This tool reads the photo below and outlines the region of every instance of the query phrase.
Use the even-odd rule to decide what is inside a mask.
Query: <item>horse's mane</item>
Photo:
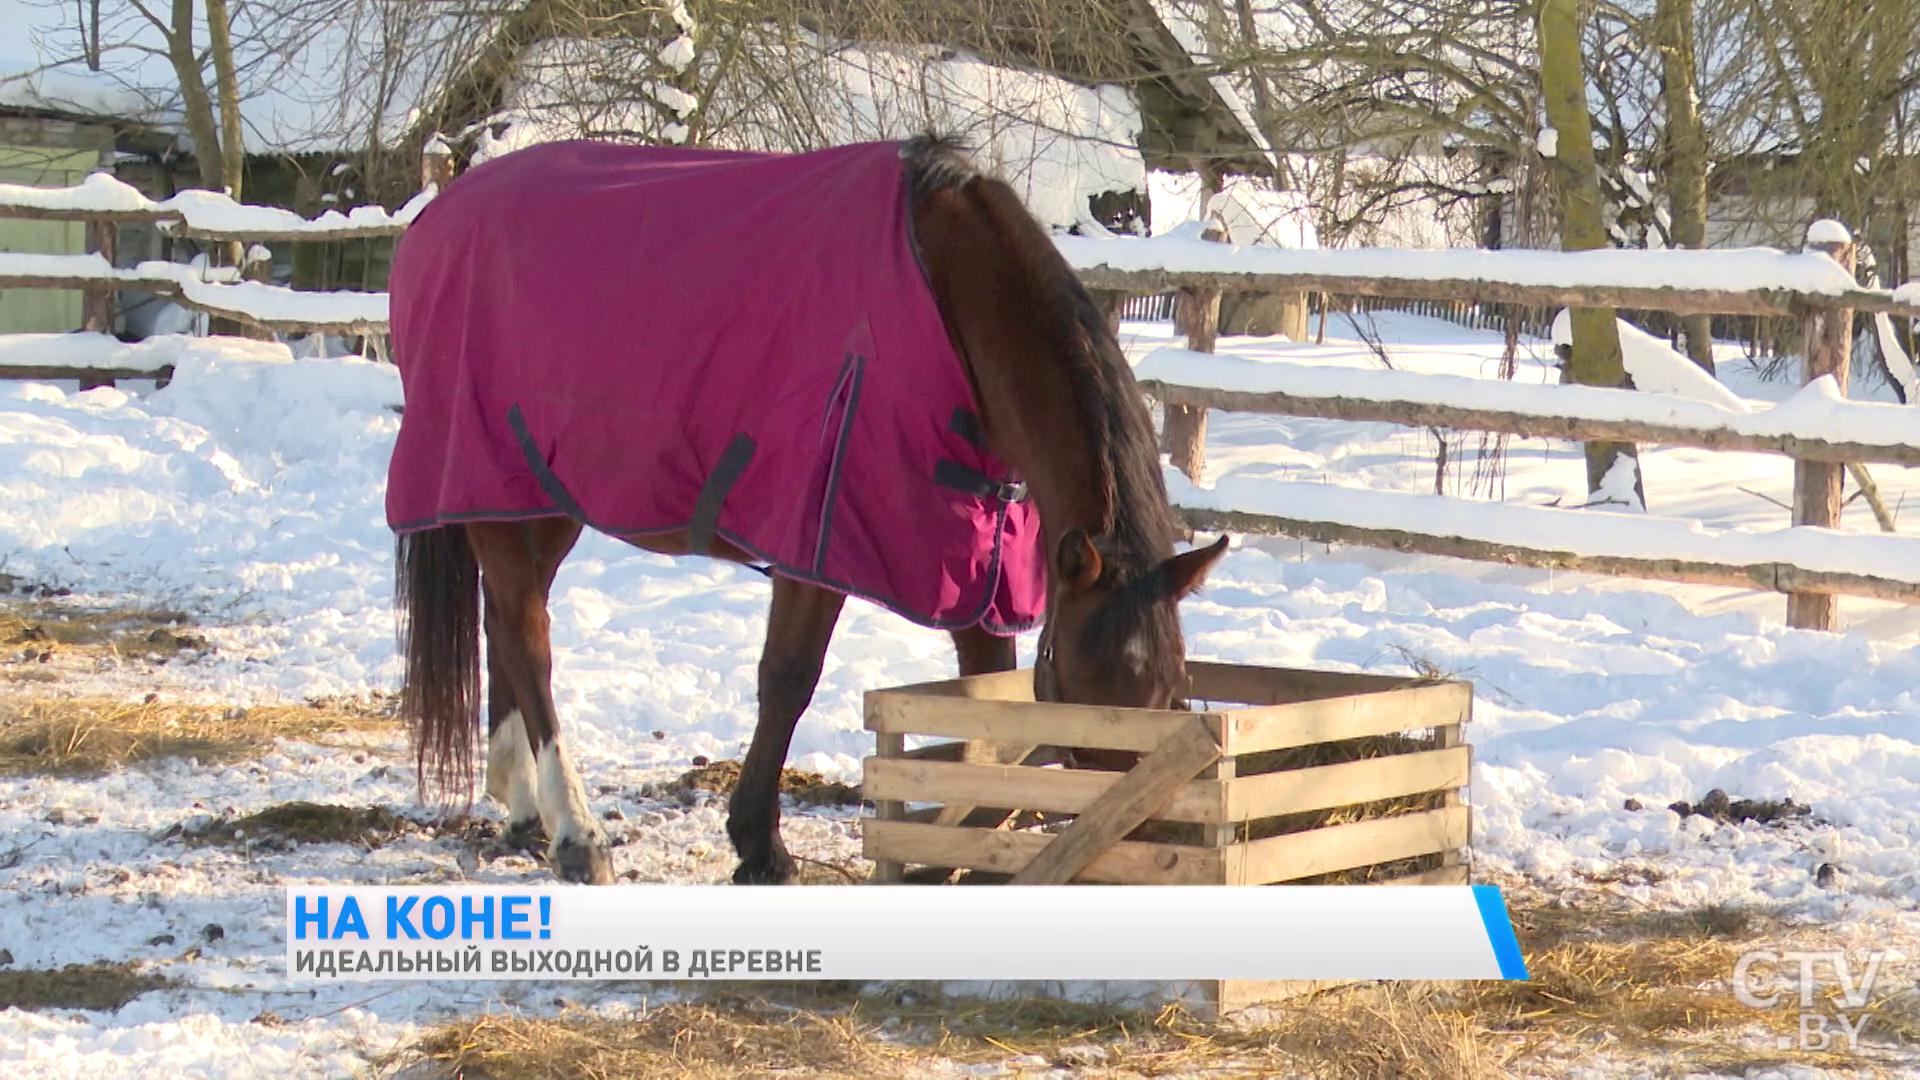
[[[1109,519],[1104,521],[1099,545],[1104,559],[1128,579],[1152,568],[1169,553],[1176,530],[1160,469],[1159,449],[1150,418],[1130,368],[1102,310],[1010,186],[976,171],[968,160],[966,145],[956,138],[927,135],[908,140],[901,149],[916,200],[946,189],[972,188],[973,199],[1005,242],[1011,270],[1040,302],[1026,307],[1047,354],[1063,362],[1083,410],[1081,426],[1102,469]]]

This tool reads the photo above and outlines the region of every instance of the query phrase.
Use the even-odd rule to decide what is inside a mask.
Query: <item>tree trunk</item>
[[[1605,248],[1607,243],[1580,47],[1579,0],[1540,0],[1537,15],[1543,97],[1548,123],[1559,132],[1553,160],[1560,198],[1562,247],[1569,251]],[[1626,380],[1615,315],[1611,307],[1572,311],[1573,349],[1565,372],[1570,382],[1599,387],[1624,387]],[[1600,494],[1607,478],[1626,458],[1634,468],[1633,495],[1644,507],[1644,486],[1638,471],[1637,448],[1630,443],[1586,443],[1589,494]]]
[[[242,200],[244,157],[244,141],[227,0],[204,0],[209,30],[209,48],[215,72],[218,114],[220,123],[223,179],[228,194],[237,202]]]
[[[168,57],[179,83],[184,117],[194,145],[194,154],[202,186],[212,190],[221,190],[224,186],[224,171],[220,137],[211,100],[193,38],[195,7],[192,0],[173,0],[171,12],[172,24],[166,35]]]
[[[1667,164],[1671,237],[1675,245],[1697,250],[1704,248],[1708,209],[1706,182],[1707,147],[1697,99],[1693,31],[1693,0],[1657,0],[1656,35],[1662,59],[1666,121]],[[1711,347],[1711,315],[1692,315],[1681,317],[1688,356],[1708,373],[1716,372]]]

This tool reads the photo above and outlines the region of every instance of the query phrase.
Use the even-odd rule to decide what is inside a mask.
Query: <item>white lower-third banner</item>
[[[1526,979],[1525,967],[1499,890],[1493,886],[1363,887],[1086,886],[981,888],[905,886],[746,888],[728,886],[498,887],[294,887],[287,895],[288,971],[297,978],[331,980],[486,978],[584,979],[1127,980]]]

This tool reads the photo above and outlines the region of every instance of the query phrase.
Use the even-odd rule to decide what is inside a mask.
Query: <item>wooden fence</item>
[[[1105,293],[1116,316],[1129,296],[1177,292],[1194,313],[1186,319],[1189,350],[1212,353],[1215,311],[1222,291],[1317,292],[1338,296],[1387,297],[1448,306],[1454,311],[1491,303],[1529,308],[1600,307],[1694,314],[1792,317],[1802,322],[1807,381],[1831,375],[1845,392],[1855,311],[1920,317],[1920,306],[1903,295],[1852,286],[1852,244],[1809,245],[1814,254],[1776,257],[1786,278],[1816,283],[1820,287],[1713,287],[1711,267],[1765,268],[1698,258],[1699,276],[1669,273],[1656,281],[1613,269],[1554,281],[1534,263],[1484,258],[1505,253],[1477,252],[1483,277],[1369,267],[1354,253],[1266,255],[1237,269],[1233,252],[1202,260],[1178,251],[1162,266],[1104,264],[1098,251],[1083,244],[1068,249],[1084,282]],[[1799,528],[1831,529],[1839,525],[1842,469],[1864,478],[1864,463],[1920,464],[1920,413],[1913,413],[1915,441],[1888,443],[1735,430],[1725,425],[1693,425],[1579,415],[1552,409],[1524,411],[1412,400],[1360,400],[1346,396],[1236,390],[1167,379],[1148,380],[1144,389],[1164,407],[1166,447],[1175,465],[1195,480],[1204,475],[1206,412],[1215,409],[1557,437],[1585,441],[1630,441],[1783,454],[1797,462],[1791,535],[1812,538]],[[1525,565],[1664,580],[1770,589],[1789,594],[1789,625],[1833,630],[1837,595],[1861,595],[1920,604],[1920,541],[1886,537],[1911,546],[1912,575],[1860,573],[1769,558],[1736,564],[1700,558],[1581,553],[1577,544],[1551,546],[1342,520],[1337,509],[1315,518],[1210,507],[1180,507],[1190,526]],[[1566,268],[1607,266],[1579,254],[1545,261]],[[1669,269],[1689,265],[1668,255],[1709,256],[1712,252],[1660,253]],[[1821,274],[1807,259],[1830,259],[1837,274]],[[1567,511],[1510,507],[1541,515],[1564,515]],[[1781,550],[1807,551],[1805,544],[1781,544]],[[1565,392],[1606,393],[1610,391],[1568,387]],[[1272,269],[1283,261],[1300,269]]]
[[[115,302],[118,292],[129,291],[167,297],[180,306],[272,334],[323,333],[383,337],[387,326],[387,298],[383,292],[304,292],[245,278],[241,268],[228,266],[201,270],[177,262],[149,261],[131,267],[115,266],[119,226],[133,222],[153,226],[164,235],[212,245],[343,241],[398,237],[415,207],[396,215],[377,207],[360,207],[345,215],[334,211],[311,220],[277,208],[243,205],[212,192],[190,191],[157,203],[102,173],[75,187],[51,190],[0,184],[0,218],[76,221],[86,224],[87,254],[0,253],[0,288],[78,289],[84,294],[82,330],[111,334],[116,320]],[[84,387],[109,385],[118,378],[168,378],[170,371],[34,365],[0,367],[0,378],[77,378]]]

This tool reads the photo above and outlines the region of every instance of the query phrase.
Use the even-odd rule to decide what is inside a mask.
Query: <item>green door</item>
[[[8,288],[0,291],[0,333],[75,331],[82,326],[83,294],[79,290]],[[0,146],[0,182],[41,187],[63,187],[77,184],[98,167],[99,152],[33,147]],[[86,250],[86,228],[83,222],[28,220],[0,218],[0,251],[51,254],[83,254]]]

